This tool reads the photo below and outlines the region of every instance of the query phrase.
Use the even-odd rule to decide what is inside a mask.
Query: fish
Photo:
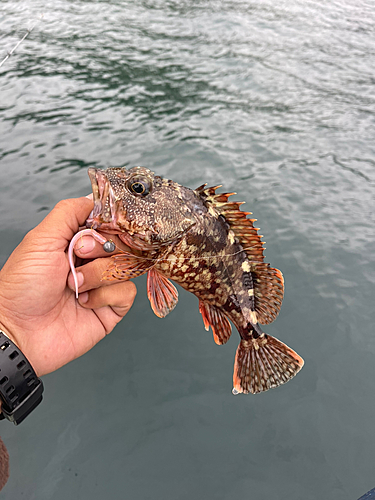
[[[210,187],[204,184],[193,190],[157,175],[149,169],[140,166],[131,168],[119,167],[105,169],[89,168],[88,172],[92,185],[94,208],[87,219],[85,231],[91,231],[102,244],[106,241],[99,231],[116,235],[131,251],[120,250],[109,258],[109,265],[103,275],[102,280],[129,280],[147,273],[147,293],[153,312],[162,319],[174,309],[178,301],[178,292],[172,281],[197,297],[205,329],[212,329],[214,341],[218,345],[226,344],[231,335],[233,323],[239,334],[240,340],[235,356],[232,394],[260,393],[284,384],[294,377],[304,365],[303,359],[287,345],[263,331],[260,325],[267,325],[274,321],[279,313],[284,294],[284,280],[281,272],[264,261],[264,244],[254,224],[256,220],[248,217],[251,213],[240,208],[243,203],[229,200],[234,193],[217,193],[221,185]]]

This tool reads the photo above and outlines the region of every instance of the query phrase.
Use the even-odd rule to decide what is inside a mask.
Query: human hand
[[[135,298],[136,288],[133,282],[101,282],[101,276],[107,265],[108,255],[99,243],[89,236],[84,236],[75,249],[75,254],[82,259],[96,259],[85,263],[77,269],[80,286],[78,303],[75,298],[74,285],[68,261],[67,250],[70,241],[84,223],[93,207],[92,201],[86,197],[61,201],[39,225],[28,233],[11,255],[0,272],[0,327],[21,350],[30,362],[38,376],[51,372],[85,353],[109,333],[129,310]],[[119,240],[111,235],[111,239]]]

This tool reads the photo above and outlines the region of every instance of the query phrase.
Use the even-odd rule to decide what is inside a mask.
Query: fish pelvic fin
[[[213,333],[214,340],[217,345],[221,345],[225,344],[228,340],[231,334],[231,325],[229,321],[219,308],[199,300],[199,310],[202,315],[203,320],[206,331],[208,331],[210,326],[211,326]]]
[[[237,349],[235,360],[233,378],[233,394],[243,393],[247,394],[250,393],[255,394],[269,390],[287,382],[295,376],[300,371],[304,364],[303,359],[294,351],[286,345],[277,339],[264,333],[257,338],[241,339],[240,343]]]

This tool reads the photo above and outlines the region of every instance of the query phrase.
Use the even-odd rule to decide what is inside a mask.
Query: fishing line
[[[10,58],[10,57],[15,51],[18,47],[26,38],[31,32],[39,21],[42,19],[43,19],[44,14],[42,14],[40,18],[40,20],[39,18],[29,30],[28,28],[25,34],[17,43],[7,54],[4,59],[0,62],[0,67],[4,64],[6,60]]]
[[[176,257],[176,260],[191,261],[195,261],[199,260],[204,261],[212,260],[220,258],[226,258],[235,256],[239,254],[248,250],[252,249],[254,247],[244,247],[236,252],[227,254],[219,254],[215,256],[199,257]],[[170,258],[155,258],[143,256],[139,256],[126,251],[120,248],[113,240],[109,240],[121,254],[125,254],[129,256],[134,257],[141,260],[148,260],[156,262],[154,263],[163,262],[170,262]],[[115,255],[112,257],[121,257],[121,255]]]

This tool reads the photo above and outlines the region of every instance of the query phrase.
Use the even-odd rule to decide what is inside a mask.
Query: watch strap
[[[36,374],[30,363],[17,346],[0,330],[0,397],[2,401],[0,420],[5,418],[11,421],[16,425],[20,424],[34,409],[42,400],[43,384]]]

